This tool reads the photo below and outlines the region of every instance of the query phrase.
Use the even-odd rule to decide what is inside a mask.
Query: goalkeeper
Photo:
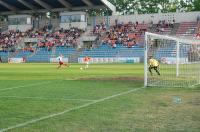
[[[151,56],[149,59],[149,71],[151,75],[153,75],[152,70],[153,68],[157,73],[159,76],[160,74],[158,70],[159,68],[159,63],[155,58],[154,60]]]

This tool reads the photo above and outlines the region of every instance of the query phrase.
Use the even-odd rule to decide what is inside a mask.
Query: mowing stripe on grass
[[[9,90],[21,88],[25,87],[34,86],[45,84],[51,83],[51,81],[49,81],[47,82],[36,83],[25,85],[17,86],[8,88],[0,89],[0,91],[4,91]]]
[[[96,101],[96,100],[82,99],[68,98],[57,98],[43,97],[26,97],[12,96],[0,96],[0,98],[8,98],[23,99],[30,99],[45,100],[63,100],[68,101],[66,100],[75,101]]]
[[[26,126],[30,124],[31,124],[44,120],[58,116],[59,116],[72,111],[79,110],[79,109],[87,107],[92,105],[98,103],[114,98],[120,96],[131,93],[132,92],[133,92],[146,88],[144,87],[139,87],[141,88],[137,88],[127,91],[116,94],[100,99],[96,100],[92,102],[87,103],[73,108],[65,110],[61,112],[45,116],[41,117],[37,119],[35,119],[22,123],[12,126],[6,128],[0,129],[0,132],[3,132],[13,129]]]

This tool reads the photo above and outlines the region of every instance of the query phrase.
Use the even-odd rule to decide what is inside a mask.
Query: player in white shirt
[[[63,59],[63,55],[62,54],[58,57],[57,58],[59,62],[59,67],[58,65],[57,69],[61,68],[62,65],[69,67],[69,64],[65,64],[62,59]]]

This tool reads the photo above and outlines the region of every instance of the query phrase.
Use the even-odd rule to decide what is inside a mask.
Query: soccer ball
[[[82,66],[80,69],[81,70],[83,70]]]

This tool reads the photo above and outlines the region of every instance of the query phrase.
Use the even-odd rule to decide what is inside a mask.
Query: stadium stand
[[[27,51],[22,51],[18,53],[15,57],[18,58],[26,58],[26,62],[49,62],[49,58],[55,58],[61,54],[66,57],[69,57],[75,50],[75,48],[68,47],[62,46],[58,46],[60,47],[54,47],[53,49],[49,50],[48,47],[37,47],[37,50],[35,52]]]
[[[177,32],[178,37],[179,36],[194,36],[195,34],[195,32],[197,28],[197,22],[181,22]]]
[[[196,36],[197,39],[200,39],[200,24],[198,22],[198,26]]]
[[[59,54],[63,54],[64,56],[68,57],[76,51],[76,49],[71,47],[76,47],[77,43],[76,39],[81,36],[82,31],[76,28],[72,28],[68,30],[61,29],[53,32],[53,33],[48,32],[45,28],[34,31],[30,30],[24,33],[20,32],[15,32],[11,31],[7,34],[2,34],[1,41],[2,45],[4,43],[2,47],[4,49],[11,46],[16,45],[18,41],[24,37],[32,38],[36,38],[39,40],[36,48],[29,48],[27,47],[17,53],[15,57],[18,58],[25,57],[27,62],[49,62],[49,58],[55,57],[59,55]],[[130,22],[126,24],[121,24],[110,26],[110,28],[106,29],[104,24],[96,25],[93,32],[95,34],[101,34],[106,32],[106,34],[103,38],[103,42],[100,46],[93,49],[86,49],[81,53],[79,57],[89,56],[92,57],[138,57],[143,58],[143,48],[142,48],[144,40],[144,32],[149,30],[151,27],[147,24],[142,23],[140,24],[136,23],[136,24]],[[185,23],[180,23],[180,26],[177,32],[178,35],[194,35],[195,31],[188,33],[191,29],[197,29],[197,23],[193,22],[188,23],[184,22]],[[162,53],[166,53],[167,51],[163,52],[161,48],[157,56],[162,57]],[[9,54],[4,52],[0,54],[3,57]],[[166,28],[171,28],[173,25],[165,25]],[[166,32],[162,32],[162,34],[170,34],[170,31]],[[172,48],[174,47],[168,47],[169,51],[173,51]],[[7,41],[11,38],[15,38],[11,42]],[[171,57],[175,55],[171,52]],[[151,25],[154,26],[156,25]],[[161,26],[156,26],[159,27]]]
[[[63,46],[71,46],[75,47],[77,44],[78,39],[81,35],[84,32],[80,29],[76,28],[70,28],[69,30],[65,29],[67,30],[62,29],[62,28],[52,33],[46,30],[46,28],[43,28],[43,29],[32,32],[28,35],[30,39],[31,38],[37,38],[39,40],[38,45],[38,47],[42,47]]]
[[[13,46],[17,45],[22,38],[23,36],[22,32],[18,31],[9,31],[5,33],[0,33],[0,44],[1,48],[3,51],[8,49],[9,48],[13,47]]]
[[[168,22],[164,21],[166,20],[161,21],[161,20],[156,24],[152,25],[152,27],[150,28],[155,29],[152,31],[158,34],[165,34],[170,35],[171,34],[175,24],[175,20],[174,19],[172,23]]]
[[[100,58],[105,57],[142,57],[144,56],[143,52],[143,48],[136,46],[129,48],[126,47],[121,44],[117,44],[116,48],[111,47],[109,44],[102,44],[100,47],[92,49],[93,50],[84,50],[82,54],[81,53],[80,57],[88,56],[93,57],[102,57]]]
[[[143,14],[145,15],[136,14],[131,16],[111,16],[87,18],[86,12],[73,12],[75,9],[79,11],[84,9],[85,10],[91,9],[108,8],[115,13],[115,8],[104,0],[92,0],[89,4],[82,0],[77,1],[67,0],[70,6],[68,6],[64,3],[60,2],[60,0],[46,1],[42,4],[32,0],[28,1],[29,4],[38,9],[38,16],[33,16],[22,13],[24,12],[29,13],[34,10],[17,0],[12,0],[7,3],[16,9],[16,11],[11,8],[8,9],[4,7],[0,8],[1,14],[8,15],[5,13],[12,14],[18,12],[19,16],[15,15],[8,17],[8,22],[0,25],[7,25],[8,30],[0,33],[0,56],[3,58],[26,58],[26,62],[49,62],[50,58],[54,58],[61,54],[69,58],[74,58],[76,61],[80,57],[88,56],[93,57],[136,57],[143,58],[144,35],[146,31],[152,32],[160,34],[195,37],[200,38],[200,32],[198,22],[195,22],[197,13],[189,13],[190,21],[186,23],[186,19],[180,19],[181,15],[179,13],[157,14]],[[46,19],[46,16],[41,14],[44,10],[54,12],[60,15],[59,17],[52,18],[52,20]],[[82,38],[88,38],[89,43],[92,35],[96,40],[90,43],[93,45],[84,45]],[[87,23],[86,28],[78,28]],[[72,12],[65,12],[69,7]],[[158,56],[162,56],[162,54],[158,52]],[[173,50],[173,46],[168,48]],[[160,50],[163,54],[162,48]],[[87,42],[87,39],[83,40]],[[169,55],[173,56],[173,53]]]
[[[8,53],[4,52],[5,49],[12,46],[17,44],[24,37],[32,38],[36,38],[39,40],[36,47],[32,48],[30,47],[26,47],[22,50],[17,52],[15,56],[17,58],[25,57],[27,62],[49,62],[49,58],[55,57],[61,54],[68,57],[76,51],[75,46],[77,44],[77,40],[81,35],[83,31],[76,28],[72,28],[68,30],[61,29],[51,32],[44,28],[36,30],[29,30],[24,33],[17,31],[10,31],[7,33],[1,34],[1,51],[2,49],[1,55],[3,58],[8,57]],[[96,25],[93,30],[93,34],[106,34],[101,38],[103,43],[100,46],[93,49],[86,49],[81,53],[79,57],[89,56],[92,57],[138,57],[143,58],[143,48],[142,48],[144,40],[144,32],[149,30],[155,26],[155,24],[150,26],[150,24],[140,23],[132,23],[130,22],[126,24],[121,23],[121,24],[114,25],[106,29],[105,24],[101,23],[100,25]],[[196,22],[181,22],[176,35],[184,35],[191,36],[195,35],[195,30],[196,32],[198,26]],[[163,23],[163,25],[159,25],[160,21],[156,26],[158,28],[163,28],[166,30],[161,34],[170,34],[173,25]],[[162,57],[162,53],[166,53],[167,51],[163,52],[161,48],[157,56]],[[173,47],[168,47],[169,51],[173,51]],[[160,31],[156,30],[155,33],[160,33]],[[175,55],[171,52],[171,57]],[[170,31],[166,31],[167,28]],[[198,31],[196,34],[198,35]]]
[[[182,45],[178,48],[180,48],[179,54],[180,58],[188,58],[188,61],[199,61],[200,57],[199,58],[200,49],[196,48],[194,48],[190,45],[184,44],[186,45]],[[165,45],[168,47],[161,47],[156,53],[156,59],[163,61],[162,58],[170,57],[175,58],[176,58],[177,53],[176,51],[176,47],[177,45],[172,41],[171,43],[169,40],[168,44]]]
[[[3,62],[7,62],[8,56],[9,56],[9,52],[0,51],[0,57],[1,57]]]

